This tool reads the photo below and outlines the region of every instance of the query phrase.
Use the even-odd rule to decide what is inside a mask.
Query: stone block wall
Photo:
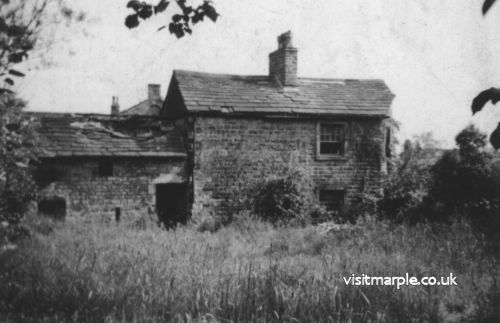
[[[66,202],[67,208],[67,216],[82,214],[92,214],[107,215],[113,218],[115,208],[119,206],[123,217],[131,216],[139,214],[143,215],[148,213],[155,217],[155,186],[153,181],[162,174],[170,174],[174,168],[185,168],[185,160],[181,159],[159,158],[149,158],[136,157],[132,158],[118,158],[108,159],[113,165],[113,175],[106,177],[99,176],[99,158],[58,158],[44,159],[38,171],[50,173],[48,180],[41,184],[38,196],[38,200],[55,197],[63,198]]]
[[[209,213],[217,214],[221,212],[227,212],[228,199],[234,198],[235,194],[246,183],[270,176],[286,174],[290,169],[299,168],[311,177],[313,184],[312,191],[317,197],[320,187],[343,190],[346,204],[358,193],[363,192],[378,195],[381,191],[381,181],[385,171],[385,144],[386,127],[382,119],[334,119],[321,121],[340,122],[345,124],[346,143],[344,156],[340,158],[321,160],[316,156],[318,120],[312,119],[258,118],[197,116],[194,123],[193,182],[194,197],[193,216]]]

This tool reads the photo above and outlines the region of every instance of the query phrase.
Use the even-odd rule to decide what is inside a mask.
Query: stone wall
[[[116,207],[121,208],[121,213],[124,218],[139,214],[150,214],[155,217],[155,186],[153,181],[162,174],[168,174],[175,170],[185,168],[185,161],[181,159],[155,158],[115,158],[111,159],[113,166],[113,175],[108,177],[99,176],[99,158],[53,158],[44,160],[38,171],[40,189],[37,200],[54,197],[60,197],[65,199],[67,207],[67,216],[90,213],[114,217],[114,211]]]
[[[197,216],[206,213],[216,214],[229,211],[227,200],[235,197],[242,186],[256,180],[275,175],[283,175],[292,169],[301,168],[313,181],[312,193],[317,196],[320,188],[338,189],[345,191],[345,204],[349,202],[359,191],[374,194],[380,193],[381,180],[385,170],[385,145],[386,126],[382,119],[337,119],[329,121],[345,123],[346,143],[344,156],[340,158],[321,160],[316,155],[318,121],[313,119],[211,117],[197,116],[194,127],[194,168],[193,172],[194,190],[193,216]]]

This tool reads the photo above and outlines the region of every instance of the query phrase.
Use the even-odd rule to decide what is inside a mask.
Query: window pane
[[[333,154],[342,155],[343,153],[343,148],[342,150],[343,145],[344,144],[332,142],[334,143],[326,142],[321,142],[320,145],[320,154]]]
[[[334,154],[341,155],[345,152],[343,151],[345,134],[343,125],[333,124],[320,124],[320,132],[319,136],[320,144],[320,154]]]

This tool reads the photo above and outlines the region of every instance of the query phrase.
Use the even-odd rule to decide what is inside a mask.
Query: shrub
[[[433,181],[429,193],[429,202],[431,206],[429,214],[436,219],[446,218],[451,215],[458,214],[468,216],[478,228],[488,233],[498,232],[500,228],[500,173],[498,165],[493,162],[493,154],[485,149],[487,143],[485,134],[479,132],[472,124],[460,132],[456,137],[456,141],[459,148],[446,153],[432,168]]]
[[[304,225],[311,222],[320,222],[328,216],[327,212],[317,203],[313,195],[312,183],[311,178],[300,169],[291,169],[286,176],[278,177],[272,177],[256,183],[250,191],[249,197],[252,211],[257,215],[263,219],[273,223],[294,224]]]
[[[260,187],[256,189],[256,195],[253,199],[253,207],[256,214],[272,222],[285,221],[300,216],[301,211],[304,203],[301,190],[297,178],[300,176],[297,174],[291,174],[285,177],[267,179],[259,185]]]
[[[407,139],[404,145],[404,149],[395,163],[395,170],[388,177],[384,184],[383,191],[383,196],[378,203],[378,209],[382,217],[397,222],[409,221],[414,222],[421,220],[421,210],[422,204],[428,192],[430,183],[432,179],[430,170],[437,157],[441,151],[432,146],[423,146],[418,140],[413,143]]]

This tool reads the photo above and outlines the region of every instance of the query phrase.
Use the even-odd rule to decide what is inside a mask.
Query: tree
[[[203,21],[206,16],[215,23],[219,15],[209,0],[204,0],[202,4],[197,7],[189,6],[186,0],[173,0],[180,9],[180,12],[171,16],[171,21],[168,27],[169,31],[178,38],[179,38],[192,33],[192,26]],[[154,5],[136,0],[132,0],[127,3],[127,7],[134,11],[134,13],[129,15],[125,18],[125,25],[130,29],[139,26],[141,18],[143,20],[148,19],[154,15],[162,13],[167,9],[172,1],[168,0],[161,0],[155,5]],[[165,29],[168,26],[164,25],[157,30]]]
[[[413,138],[413,141],[406,140],[403,146],[403,150],[395,161],[395,169],[385,180],[383,187],[383,197],[378,203],[378,208],[381,216],[398,223],[405,222],[419,222],[426,216],[422,214],[422,205],[428,194],[430,184],[432,180],[431,173],[432,166],[439,157],[443,150],[439,148],[439,142],[433,138],[432,133],[424,133]]]
[[[31,177],[31,169],[30,164],[36,160],[34,149],[36,142],[36,136],[33,128],[31,119],[22,112],[25,103],[11,94],[0,95],[0,221],[5,221],[10,224],[18,224],[26,210],[27,204],[33,197],[35,193],[35,186]]]
[[[48,18],[48,8],[59,10],[62,15],[69,19],[72,13],[61,0],[36,0],[32,1],[16,0],[1,0],[0,5],[0,83],[0,136],[0,241],[10,237],[16,232],[30,200],[34,197],[35,189],[31,176],[33,163],[36,159],[35,153],[36,139],[32,118],[21,111],[25,106],[25,102],[17,98],[12,88],[16,78],[25,76],[16,67],[25,60],[35,47],[41,31]]]
[[[433,181],[429,194],[433,203],[433,216],[437,218],[448,218],[459,215],[466,216],[479,228],[486,231],[497,232],[500,227],[500,179],[498,175],[498,166],[494,164],[493,154],[485,149],[487,136],[471,125],[460,132],[455,139],[459,150],[447,151],[437,163],[432,167]]]

